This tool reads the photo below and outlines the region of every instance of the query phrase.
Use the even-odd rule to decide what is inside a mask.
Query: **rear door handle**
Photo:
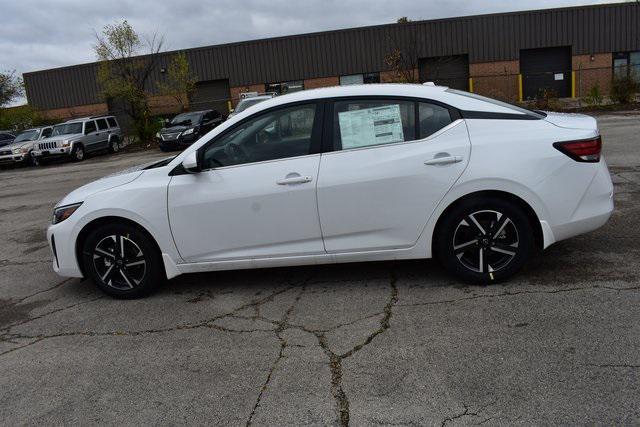
[[[279,185],[289,185],[307,183],[312,181],[312,177],[308,176],[302,176],[298,175],[296,176],[291,176],[277,181],[275,182]]]
[[[444,165],[456,163],[460,162],[464,159],[463,158],[462,156],[445,156],[441,157],[434,157],[433,159],[425,161],[424,164],[427,165]]]

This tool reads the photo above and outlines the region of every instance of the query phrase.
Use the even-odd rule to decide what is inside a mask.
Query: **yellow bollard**
[[[469,80],[468,84],[469,86],[469,92],[473,93],[474,91],[473,80],[474,79],[470,77]]]
[[[571,74],[572,78],[571,85],[571,96],[572,98],[576,98],[576,75],[575,71],[572,71]]]
[[[523,102],[523,89],[522,74],[518,74],[518,98],[519,102]]]

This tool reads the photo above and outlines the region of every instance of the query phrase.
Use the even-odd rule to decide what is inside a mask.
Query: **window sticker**
[[[403,130],[399,104],[395,104],[359,110],[339,112],[339,122],[343,149],[357,148],[366,146],[404,142]]]

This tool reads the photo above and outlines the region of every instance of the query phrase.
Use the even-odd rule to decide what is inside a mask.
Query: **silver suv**
[[[52,126],[46,126],[48,127],[43,127],[27,129],[19,133],[11,143],[0,147],[0,165],[15,164],[28,164],[32,162],[31,151],[38,140],[44,139],[50,136],[52,132]]]
[[[74,119],[54,126],[50,137],[38,142],[32,151],[33,160],[35,164],[42,164],[53,158],[69,158],[74,161],[80,161],[84,159],[86,153],[107,149],[113,152],[118,152],[121,146],[122,137],[121,130],[114,116],[94,116],[85,118]]]

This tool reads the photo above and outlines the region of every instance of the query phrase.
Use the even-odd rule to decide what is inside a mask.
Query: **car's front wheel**
[[[79,144],[78,144],[73,147],[71,154],[71,159],[76,162],[84,160],[85,155],[85,151],[83,146]]]
[[[465,281],[476,284],[485,284],[504,280],[512,276],[524,266],[533,253],[535,239],[532,224],[524,211],[516,203],[496,197],[480,197],[463,201],[449,211],[438,226],[434,248],[436,256],[448,271]]]
[[[90,232],[84,242],[82,252],[83,265],[86,275],[104,292],[114,297],[124,299],[137,298],[148,294],[166,280],[160,253],[151,238],[145,233],[137,228],[127,224],[106,224]]]

